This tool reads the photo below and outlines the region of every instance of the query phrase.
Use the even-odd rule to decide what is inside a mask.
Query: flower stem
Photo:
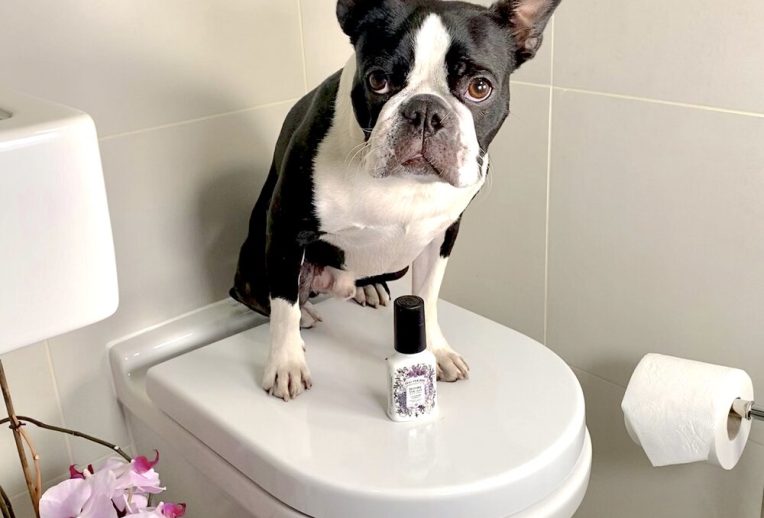
[[[119,455],[128,462],[132,461],[132,458],[118,446],[103,440],[84,433],[73,430],[44,423],[31,417],[18,415],[16,419],[20,422],[28,422],[38,427],[49,430],[64,433],[90,441],[101,445],[110,449]],[[0,420],[0,425],[1,425],[11,421],[8,418]]]

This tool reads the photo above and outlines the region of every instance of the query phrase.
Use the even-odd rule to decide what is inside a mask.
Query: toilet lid
[[[290,507],[317,518],[448,517],[504,518],[543,500],[557,489],[571,472],[583,448],[585,434],[584,401],[580,385],[569,367],[549,349],[524,335],[442,300],[439,304],[439,319],[446,338],[470,363],[471,376],[468,381],[438,384],[440,415],[430,423],[395,423],[386,418],[386,356],[392,353],[392,312],[390,306],[374,310],[336,299],[317,305],[324,321],[315,328],[303,331],[314,387],[288,404],[267,394],[259,388],[269,341],[268,325],[257,327],[153,367],[147,374],[148,395],[167,414],[264,489]]]

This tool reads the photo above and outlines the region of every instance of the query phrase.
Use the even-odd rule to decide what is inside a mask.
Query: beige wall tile
[[[51,349],[67,424],[121,444],[129,443],[121,414],[112,391],[105,346],[108,341],[225,297],[233,279],[239,248],[245,237],[249,214],[269,167],[277,134],[290,103],[102,141],[102,153],[116,248],[120,287],[120,306],[114,317],[95,325],[51,340]],[[101,449],[79,442],[73,444],[75,460],[101,455]]]
[[[608,518],[612,516],[623,518],[672,518],[681,517],[704,518],[760,518],[762,491],[764,485],[764,447],[754,443],[748,444],[739,463],[733,471],[728,471],[703,463],[653,468],[639,446],[632,442],[626,433],[620,407],[625,389],[579,370],[575,370],[584,390],[587,407],[587,423],[593,442],[593,462],[589,490],[575,518]]]
[[[341,30],[335,14],[336,10],[337,0],[300,0],[302,21],[307,83],[308,89],[314,88],[330,75],[343,67],[353,52],[349,39]]]
[[[764,67],[761,63],[764,55],[764,34],[761,29],[761,22],[764,18],[764,3],[758,0],[744,0],[722,4],[712,0],[689,0],[628,2],[605,0],[563,1],[556,17],[554,65],[554,85],[617,93],[764,113]]]
[[[293,98],[303,92],[303,81],[297,0],[200,0],[193,2],[178,0],[113,0],[106,2],[83,0],[26,0],[0,3],[0,18],[4,26],[0,34],[0,66],[3,83],[10,87],[77,107],[93,115],[101,136],[156,126]]]
[[[491,162],[489,181],[467,210],[448,270],[442,292],[444,298],[512,327],[539,340],[543,340],[547,156],[549,88],[513,84],[510,117],[490,148]]]
[[[343,67],[352,52],[348,39],[341,31],[335,17],[336,0],[301,0],[307,79],[309,89],[315,87],[329,75]],[[512,80],[549,85],[551,72],[552,34],[553,28],[551,22],[545,36],[545,42],[537,56],[512,76]],[[493,4],[493,0],[477,0],[473,3],[487,6]]]
[[[764,118],[754,117],[557,91],[554,100],[550,214],[548,344],[574,365],[625,387],[636,363],[646,352],[657,352],[743,368],[752,375],[756,387],[764,387],[764,326],[760,325],[764,307],[764,240],[760,239],[764,210]]]
[[[14,403],[15,412],[19,415],[25,415],[53,425],[62,425],[54,381],[50,367],[45,343],[39,343],[6,354],[1,356]],[[27,430],[41,458],[42,479],[47,480],[68,469],[70,460],[65,437],[60,434],[40,429],[29,424]],[[25,491],[26,487],[20,466],[13,436],[7,425],[2,425],[0,429],[0,482],[8,495],[12,496]],[[0,418],[7,417],[5,406],[0,398]],[[31,463],[31,457],[28,452],[27,457]]]

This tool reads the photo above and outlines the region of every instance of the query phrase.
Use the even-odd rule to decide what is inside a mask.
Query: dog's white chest
[[[315,202],[324,240],[342,249],[345,254],[345,266],[359,278],[399,271],[410,265],[427,245],[442,234],[462,213],[478,188],[457,189],[443,182],[421,182],[412,178],[372,178],[360,170],[341,174],[336,171],[322,171],[317,168],[315,176]]]

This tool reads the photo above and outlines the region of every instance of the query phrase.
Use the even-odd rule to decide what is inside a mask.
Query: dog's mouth
[[[411,168],[428,168],[433,170],[437,173],[437,168],[431,163],[429,159],[424,156],[424,155],[420,153],[413,156],[403,161],[402,164],[404,167]]]
[[[461,187],[464,149],[457,132],[443,130],[432,136],[425,136],[420,133],[409,131],[408,126],[401,125],[382,138],[386,141],[372,163],[372,176],[379,178],[395,176],[408,178],[423,183],[444,182],[457,187]]]
[[[430,175],[441,176],[440,170],[434,165],[430,159],[425,156],[421,151],[405,159],[400,163],[407,173],[418,175]]]

